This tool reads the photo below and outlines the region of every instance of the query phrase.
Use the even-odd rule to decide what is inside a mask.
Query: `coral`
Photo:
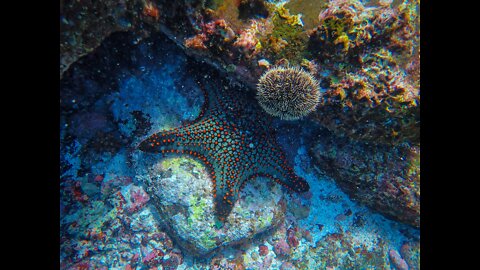
[[[75,182],[72,188],[72,193],[75,200],[83,204],[87,203],[89,199],[88,195],[86,195],[82,189],[81,184],[80,182]]]
[[[389,253],[389,257],[391,262],[397,270],[408,270],[409,268],[406,262],[396,250],[390,250]]]
[[[274,245],[274,251],[276,255],[281,257],[284,256],[289,256],[291,251],[291,249],[288,243],[282,238],[278,240],[277,240]]]
[[[128,188],[127,196],[123,196],[126,197],[127,205],[125,206],[128,213],[132,213],[137,211],[143,207],[149,200],[150,198],[148,194],[144,191],[142,187],[139,187],[131,185]]]
[[[142,263],[150,267],[153,267],[159,265],[162,261],[164,254],[161,250],[157,249],[155,249],[149,253],[143,258]]]
[[[251,22],[251,26],[245,30],[241,30],[240,34],[233,44],[233,46],[241,48],[241,50],[245,55],[246,59],[250,58],[258,53],[261,48],[261,43],[260,45],[258,38],[257,40],[256,34],[258,33],[258,29],[256,21],[252,20]]]
[[[409,269],[416,270],[420,269],[420,243],[421,242],[418,241],[414,242],[406,242],[402,245],[400,249],[400,253],[401,257],[405,260],[408,265]]]
[[[310,32],[309,50],[314,53],[314,61],[320,64],[318,72],[328,74],[323,76],[322,85],[326,90],[323,96],[323,103],[313,117],[320,123],[340,136],[347,136],[356,140],[387,144],[398,144],[404,142],[419,143],[420,116],[420,97],[418,68],[419,64],[419,42],[418,17],[415,10],[418,3],[407,0],[395,8],[384,4],[375,8],[367,7],[357,0],[337,0],[329,2],[328,7],[319,16],[320,23],[316,29]]]
[[[183,262],[183,257],[182,252],[178,249],[173,249],[167,254],[168,258],[169,259],[164,259],[162,263],[163,269],[168,270],[174,270],[178,268],[178,266],[182,264]]]
[[[296,235],[296,233],[298,230],[298,228],[291,228],[287,230],[287,241],[290,247],[298,247],[299,243],[299,241]]]
[[[184,46],[187,48],[191,48],[202,51],[206,50],[219,51],[225,50],[225,48],[231,45],[231,41],[235,38],[235,33],[230,26],[225,20],[221,19],[217,19],[201,25],[202,31],[198,33],[194,36],[189,38],[184,41]],[[246,31],[242,41],[237,42],[237,46],[246,47],[245,51],[251,50],[250,44],[254,36],[248,31]],[[252,26],[252,32],[256,29]]]
[[[275,62],[282,59],[286,59],[293,64],[297,65],[301,63],[302,59],[306,58],[310,54],[306,51],[309,39],[307,34],[303,29],[303,23],[301,20],[301,15],[291,15],[283,4],[276,6],[270,20],[271,26],[267,26],[259,39],[265,51],[262,56]]]
[[[212,259],[210,263],[210,268],[208,269],[217,270],[229,269],[240,270],[245,270],[244,260],[242,255],[241,252],[237,252],[233,258],[229,257],[230,258],[223,258],[222,256],[218,256]]]
[[[302,257],[309,257],[315,261],[314,268],[317,269],[392,269],[386,258],[388,257],[388,250],[384,242],[380,239],[376,239],[374,243],[375,248],[370,248],[365,245],[364,240],[355,240],[354,232],[347,231],[339,233],[329,233],[316,242],[315,247],[313,247]],[[298,268],[304,269],[299,264]],[[305,267],[309,269],[313,267]]]
[[[304,25],[304,29],[311,29],[317,26],[319,22],[318,17],[319,13],[325,8],[325,0],[320,1],[316,0],[290,0],[283,6],[293,13],[301,13],[302,15],[301,19]]]
[[[315,109],[320,100],[320,96],[319,85],[316,79],[312,75],[297,67],[285,67],[277,66],[266,71],[259,80],[257,88],[257,99],[262,108],[268,113],[279,118],[287,120],[293,120],[301,118],[307,115]]]
[[[297,176],[288,165],[284,155],[274,140],[273,131],[261,116],[256,112],[259,108],[247,100],[238,95],[234,96],[232,92],[227,92],[222,85],[210,85],[210,88],[205,88],[203,84],[199,82],[208,98],[203,110],[195,121],[179,128],[154,134],[141,142],[137,147],[144,152],[163,154],[182,154],[189,155],[203,162],[207,167],[213,183],[213,195],[217,216],[220,221],[224,221],[231,211],[238,198],[238,193],[249,179],[260,176],[269,178],[283,185],[292,191],[304,192],[309,190],[308,182]],[[297,90],[302,92],[309,100],[297,102],[293,107],[294,110],[301,106],[303,110],[307,110],[314,106],[318,96],[318,87],[314,80],[307,74],[297,69],[290,69],[286,72],[292,73],[289,80],[303,80],[296,84]],[[291,115],[298,116],[300,113],[290,111]],[[266,75],[265,83],[269,83],[270,77]],[[284,85],[292,85],[287,79]],[[280,69],[276,69],[278,74],[284,72]]]
[[[339,135],[353,138],[357,140],[372,141],[379,143],[393,143],[397,144],[406,141],[418,143],[420,131],[419,107],[420,101],[419,89],[415,85],[393,62],[390,52],[382,49],[373,54],[361,54],[360,59],[364,66],[355,72],[347,72],[341,81],[331,83],[328,90],[324,93],[325,104],[315,113],[314,117],[325,126]]]
[[[202,33],[194,36],[185,40],[184,45],[185,47],[200,50],[207,50],[207,48],[204,42],[208,40],[207,39],[206,34]]]
[[[281,18],[286,20],[286,24],[287,23],[292,26],[303,26],[303,22],[301,20],[301,14],[299,15],[290,15],[290,14],[289,10],[285,8],[284,4],[282,3],[277,10],[278,16]]]
[[[145,3],[143,10],[143,15],[151,17],[158,21],[160,16],[159,15],[159,11],[158,9],[153,2],[149,2],[149,0],[146,0]]]
[[[350,52],[354,53],[355,49],[362,46],[370,41],[371,37],[371,26],[368,22],[372,13],[371,10],[366,10],[362,3],[356,0],[335,0],[329,2],[328,7],[319,14],[319,27],[310,33],[310,46],[314,45],[323,48],[316,53],[322,58],[329,57],[336,57],[339,61]]]
[[[309,230],[304,230],[302,234],[302,237],[309,242],[312,242],[313,238],[312,239],[312,235]]]
[[[264,245],[260,245],[258,249],[259,249],[259,254],[260,256],[264,256],[268,254],[269,251],[268,246]]]

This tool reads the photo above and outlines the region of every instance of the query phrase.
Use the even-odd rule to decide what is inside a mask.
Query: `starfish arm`
[[[287,177],[282,177],[278,178],[278,182],[284,186],[285,186],[291,190],[296,192],[300,192],[301,193],[309,191],[310,188],[308,182],[304,179],[300,177],[299,177],[292,172],[290,174],[289,172]]]
[[[170,149],[173,145],[179,141],[178,136],[175,131],[163,131],[154,134],[150,136],[144,140],[138,145],[138,149],[144,152],[159,153],[163,150]]]
[[[235,183],[233,181],[227,185],[227,181],[225,180],[226,176],[223,174],[221,174],[216,185],[214,188],[215,192],[214,193],[214,202],[215,212],[217,217],[220,221],[224,221],[226,217],[230,214],[238,198],[238,194],[239,188],[233,186]]]

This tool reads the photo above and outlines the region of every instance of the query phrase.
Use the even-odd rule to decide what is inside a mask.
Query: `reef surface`
[[[420,237],[419,50],[418,1],[362,1],[346,0],[324,1],[295,0],[287,1],[237,0],[213,1],[144,1],[126,0],[89,2],[61,1],[60,184],[60,266],[64,269],[420,269]],[[256,83],[263,73],[275,66],[299,66],[319,82],[321,98],[316,110],[301,119],[286,121],[266,114],[255,99]]]

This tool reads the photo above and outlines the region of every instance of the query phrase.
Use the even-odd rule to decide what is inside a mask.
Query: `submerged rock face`
[[[265,178],[258,178],[249,182],[241,192],[240,197],[231,213],[225,221],[223,227],[216,219],[213,205],[212,182],[204,166],[195,160],[183,157],[177,157],[161,159],[154,155],[139,155],[143,156],[137,166],[138,177],[143,181],[154,205],[158,211],[160,221],[175,241],[190,253],[197,256],[208,254],[220,247],[235,244],[239,244],[259,233],[264,232],[275,227],[284,220],[285,212],[285,204],[280,203],[283,199],[283,193],[280,186]]]
[[[118,32],[132,32],[137,35],[137,39],[132,42],[137,43],[151,34],[157,32],[168,32],[173,31],[188,34],[192,31],[187,15],[192,6],[201,5],[202,0],[188,1],[181,0],[179,1],[120,0],[84,1],[60,0],[60,79],[68,68],[83,56],[88,54],[95,50],[103,41],[113,33]],[[170,26],[169,29],[165,28],[166,24]]]
[[[384,1],[332,0],[328,1],[309,0],[301,1],[293,0],[285,2],[254,0],[239,1],[233,0],[205,1],[201,0],[155,1],[126,0],[122,1],[65,1],[61,2],[60,65],[60,76],[73,63],[99,46],[102,41],[112,33],[120,31],[135,32],[134,44],[152,33],[161,32],[165,34],[188,54],[212,65],[228,77],[254,90],[261,75],[271,66],[289,64],[302,67],[310,72],[320,83],[323,93],[322,103],[311,118],[338,135],[376,143],[397,144],[406,141],[419,143],[419,114],[420,102],[419,67],[420,61],[418,0]]]
[[[309,151],[319,167],[335,180],[344,191],[356,200],[381,213],[386,216],[416,227],[420,227],[420,147],[403,144],[398,146],[388,146],[370,145],[332,136],[328,134],[321,134]]]

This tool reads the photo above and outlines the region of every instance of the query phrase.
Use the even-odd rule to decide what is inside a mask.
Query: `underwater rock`
[[[220,247],[235,244],[239,244],[259,233],[264,232],[275,227],[284,220],[285,210],[279,202],[284,197],[281,187],[268,179],[264,178],[257,178],[247,183],[241,192],[238,200],[231,213],[225,220],[223,224],[217,220],[213,206],[212,183],[209,174],[202,164],[192,159],[184,157],[167,158],[159,160],[152,155],[140,154],[137,157],[137,176],[145,185],[151,201],[158,211],[160,221],[177,244],[191,254],[198,256],[208,254]]]
[[[95,49],[111,33],[121,31],[132,31],[136,37],[132,42],[136,43],[155,32],[161,32],[165,34],[188,54],[214,67],[233,80],[253,90],[261,76],[270,65],[288,64],[306,67],[323,86],[324,101],[311,117],[337,134],[364,141],[379,143],[400,143],[404,141],[419,142],[419,112],[420,104],[419,65],[420,61],[418,0],[410,0],[376,3],[374,7],[355,0],[332,0],[327,3],[312,0],[283,2],[226,0],[220,1],[168,1],[164,0],[154,1],[127,0],[122,2],[108,1],[80,3],[73,1],[61,1],[61,75],[76,60]]]
[[[319,16],[320,23],[316,29],[310,32],[309,49],[314,55],[313,60],[318,63],[319,75],[326,91],[322,95],[324,103],[320,106],[313,118],[339,136],[347,136],[357,140],[375,143],[398,144],[406,141],[418,143],[420,126],[420,86],[418,77],[420,52],[419,47],[419,31],[418,0],[406,0],[398,5],[381,4],[374,8],[365,6],[358,0],[332,0]]]
[[[315,269],[391,269],[390,263],[386,260],[378,258],[388,257],[388,248],[385,243],[379,238],[375,243],[375,248],[364,244],[358,245],[354,239],[355,238],[350,231],[346,231],[343,233],[330,233],[317,242],[314,248],[309,252],[305,254],[304,259],[308,260],[310,256],[314,256],[315,263]]]
[[[95,1],[78,1],[60,0],[60,78],[70,65],[83,56],[91,52],[100,45],[103,40],[113,32],[122,31],[126,31],[132,29],[136,16],[130,16],[137,13],[133,7],[136,3],[140,3],[140,0],[133,0],[117,1],[113,0]]]
[[[404,144],[396,146],[374,145],[352,141],[345,138],[338,138],[326,132],[318,135],[317,139],[310,151],[318,167],[324,171],[336,181],[342,190],[358,201],[388,217],[411,225],[416,227],[420,227],[420,147]]]

